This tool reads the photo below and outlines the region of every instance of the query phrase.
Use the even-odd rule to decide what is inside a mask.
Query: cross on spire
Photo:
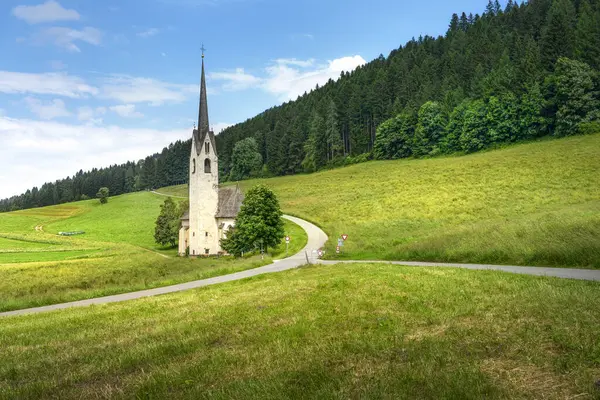
[[[204,53],[206,49],[205,50],[203,43],[201,48],[202,54],[202,58],[206,57],[205,56]]]

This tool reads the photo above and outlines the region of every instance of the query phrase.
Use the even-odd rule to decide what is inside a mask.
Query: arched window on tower
[[[206,158],[204,162],[204,172],[207,173],[211,173],[211,163],[210,159]]]
[[[208,154],[210,153],[210,145],[207,141],[207,143],[205,143],[205,153]]]
[[[194,158],[192,161],[193,166],[192,164],[193,170],[192,168],[192,173],[193,175],[196,171],[196,161]]]

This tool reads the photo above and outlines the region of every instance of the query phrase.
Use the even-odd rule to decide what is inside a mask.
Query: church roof
[[[198,122],[197,129],[194,129],[193,134],[194,140],[196,144],[196,151],[198,155],[202,150],[206,136],[208,136],[215,155],[217,155],[217,152],[215,140],[215,136],[212,130],[210,130],[209,123],[207,99],[207,94],[205,78],[204,55],[202,55],[202,64],[201,81]]]
[[[219,188],[218,200],[218,209],[215,218],[236,218],[241,208],[244,199],[244,195],[237,185],[235,187],[231,186]],[[189,220],[189,210],[182,215],[181,220]]]
[[[241,208],[242,203],[244,199],[244,195],[237,185],[235,187],[231,186],[219,188],[219,196],[218,209],[217,213],[216,218],[236,218]]]

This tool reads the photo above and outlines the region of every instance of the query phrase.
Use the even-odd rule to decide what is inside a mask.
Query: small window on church
[[[196,163],[195,159],[192,160],[193,168],[192,173],[194,174],[196,171]]]
[[[205,232],[205,237],[208,237],[208,232]]]
[[[206,158],[204,162],[204,172],[207,173],[211,173],[211,163],[210,159]]]
[[[205,143],[205,153],[208,154],[210,153],[210,145],[207,141],[207,143]]]

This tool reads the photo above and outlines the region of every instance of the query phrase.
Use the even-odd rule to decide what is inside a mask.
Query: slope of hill
[[[97,199],[61,205],[0,214],[0,311],[10,310],[114,294],[206,278],[255,267],[270,262],[271,258],[263,260],[258,257],[235,260],[229,258],[192,260],[176,257],[176,249],[162,249],[153,242],[154,224],[164,197],[148,192],[139,192],[110,198],[108,204],[102,206]],[[286,220],[286,232],[294,237],[290,250],[292,255],[306,244],[306,235],[300,227]],[[85,231],[85,235],[69,237],[56,236],[59,231]],[[278,257],[285,254],[285,245],[281,245],[272,255]]]
[[[600,268],[600,134],[517,145],[503,149],[460,157],[372,162],[319,173],[241,182],[241,186],[248,187],[259,182],[267,184],[278,194],[284,211],[320,225],[332,239],[327,248],[329,257],[335,256],[336,238],[344,233],[349,235],[340,258],[443,261]],[[161,189],[166,193],[185,193],[184,186]]]
[[[497,272],[403,267],[387,265],[360,264],[308,267],[187,292],[98,307],[0,320],[0,397],[25,399],[54,398],[66,399],[133,398],[295,399],[388,398],[438,399],[597,399],[596,381],[600,376],[598,336],[599,283],[514,275]]]
[[[500,143],[513,142],[546,135],[563,136],[599,130],[600,82],[597,78],[600,65],[600,0],[538,0],[518,3],[510,0],[503,9],[498,1],[490,1],[483,15],[454,14],[448,18],[450,22],[446,35],[437,37],[419,37],[351,72],[344,72],[341,77],[295,100],[267,110],[255,117],[227,129],[217,136],[222,179],[244,179],[248,173],[239,174],[232,169],[234,148],[239,141],[247,138],[255,141],[264,165],[261,171],[269,175],[287,175],[343,163],[345,157],[366,157],[367,153],[383,159],[463,151],[472,152]],[[107,186],[113,195],[181,183],[187,181],[191,140],[175,142],[143,160],[86,172],[80,171],[70,177],[46,184],[9,199],[0,199],[0,212],[79,200],[84,196],[94,197],[100,187]],[[395,122],[380,130],[391,117]]]

